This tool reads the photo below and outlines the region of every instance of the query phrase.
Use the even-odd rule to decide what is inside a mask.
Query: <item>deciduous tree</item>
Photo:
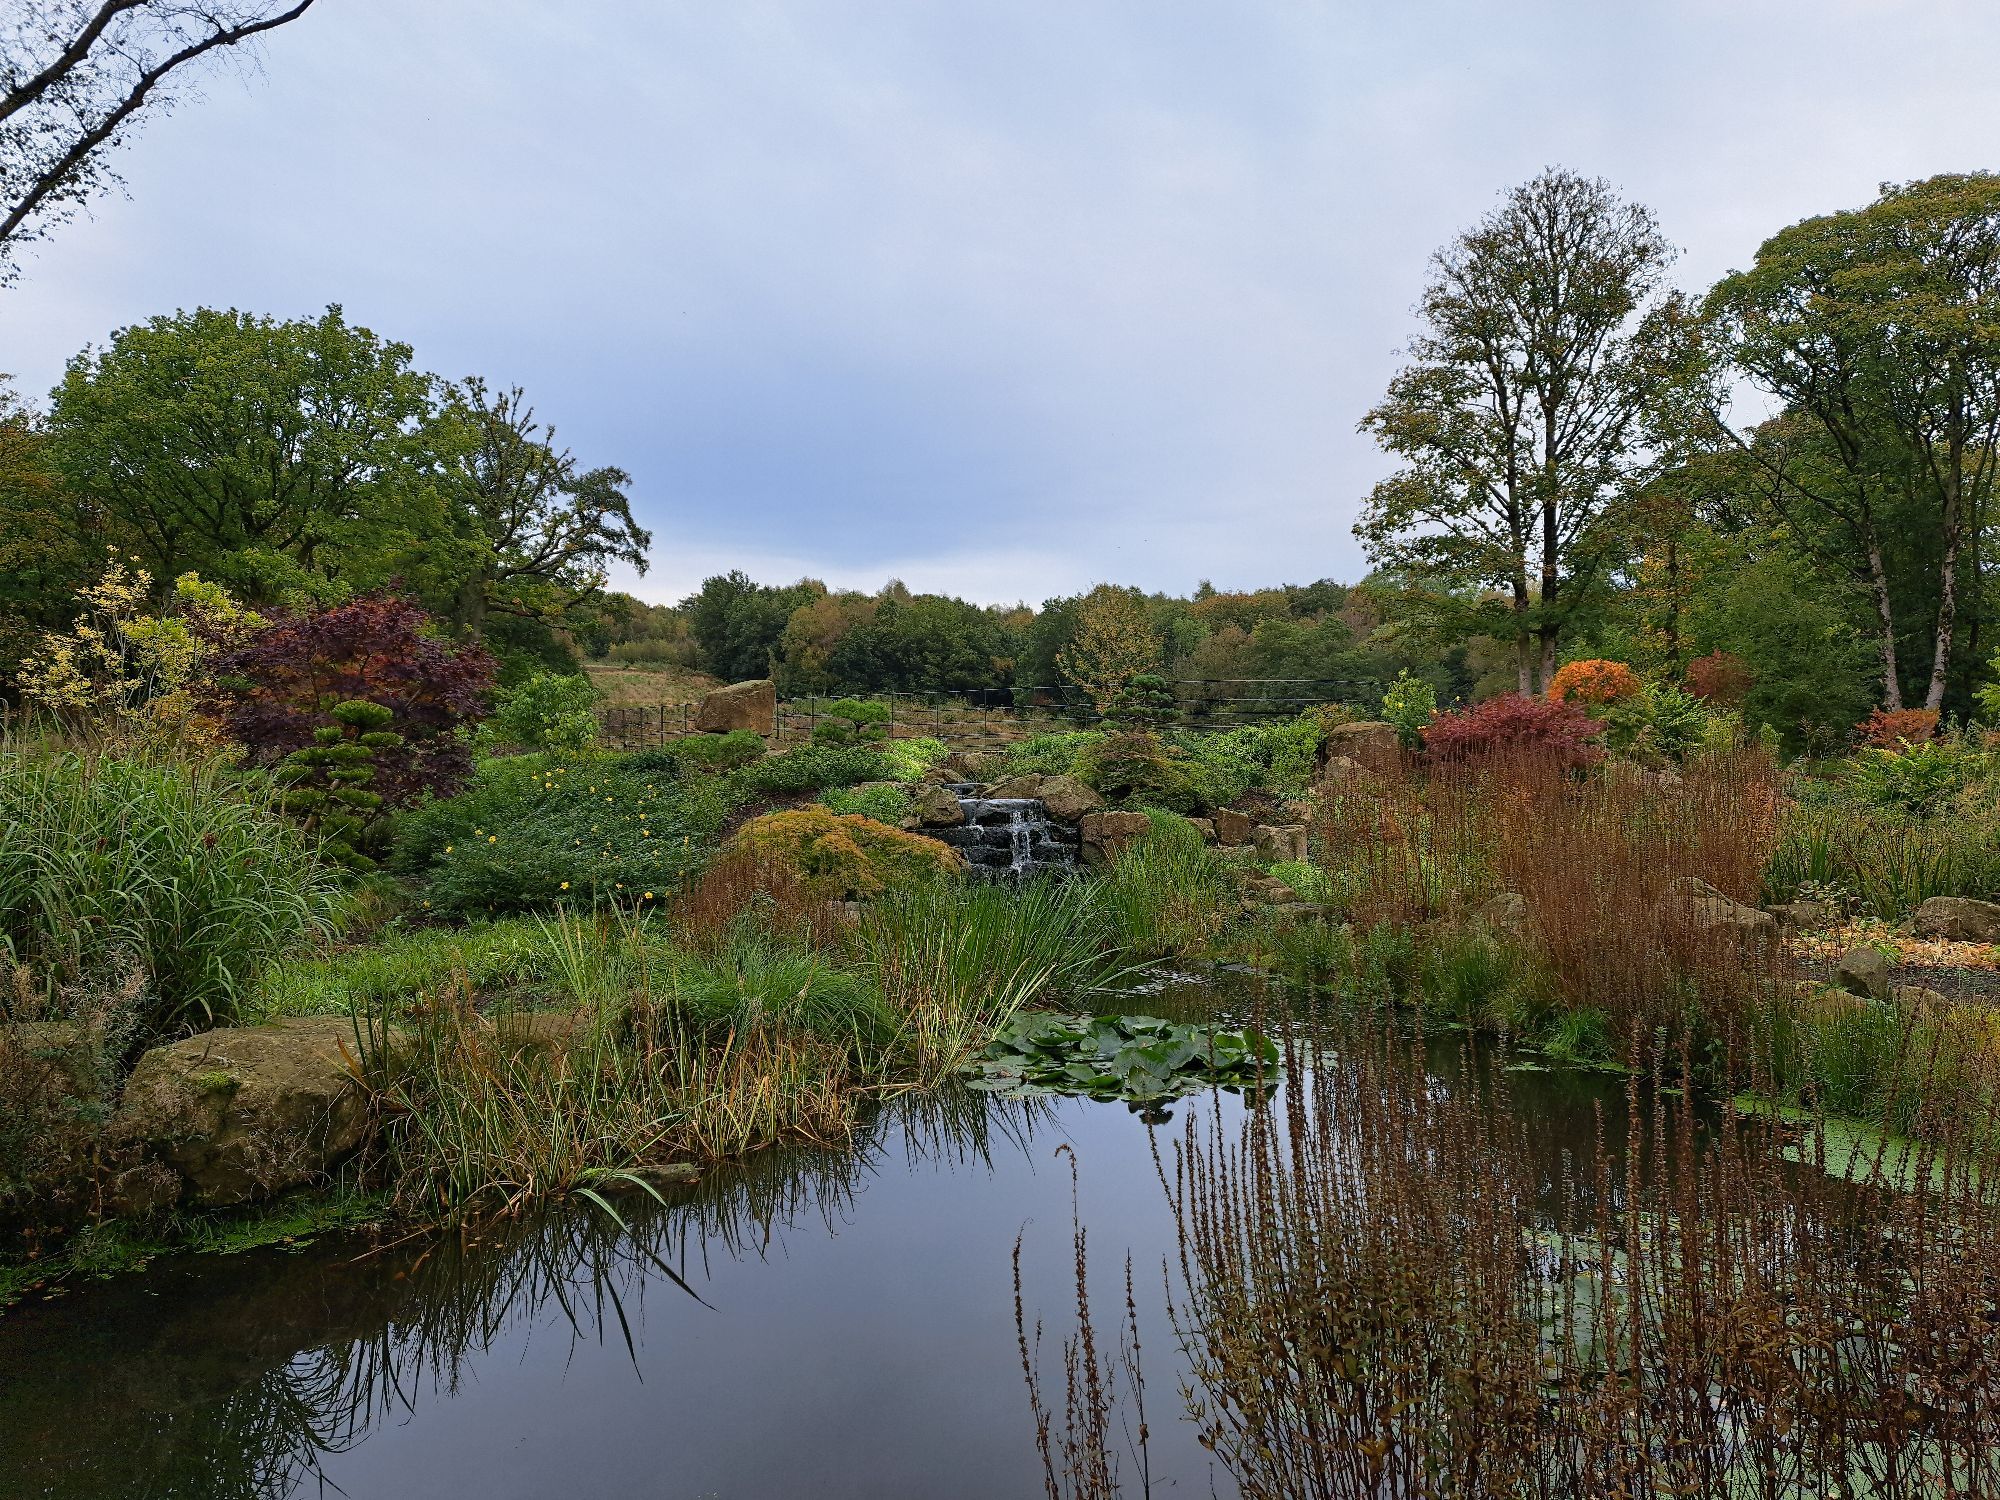
[[[1483,606],[1458,621],[1457,634],[1499,634],[1516,642],[1520,688],[1525,692],[1552,676],[1567,609],[1597,577],[1611,548],[1604,513],[1628,492],[1646,458],[1638,414],[1648,395],[1647,368],[1666,304],[1654,302],[1671,252],[1648,209],[1621,201],[1605,182],[1551,169],[1506,195],[1500,207],[1434,257],[1408,364],[1360,425],[1404,466],[1375,489],[1356,530],[1377,562],[1439,580],[1439,601],[1464,607],[1489,587],[1505,591],[1504,622]]]
[[[1888,185],[1868,208],[1807,219],[1766,240],[1750,270],[1729,275],[1711,292],[1707,305],[1738,367],[1783,404],[1784,416],[1740,442],[1770,476],[1769,498],[1819,556],[1865,587],[1874,606],[1885,706],[1901,707],[1906,681],[1933,711],[1943,705],[1955,650],[1963,587],[1979,581],[1981,541],[2000,450],[2000,174],[1973,173]],[[1927,648],[1920,666],[1902,660],[1897,641],[1912,616],[1921,616]]]

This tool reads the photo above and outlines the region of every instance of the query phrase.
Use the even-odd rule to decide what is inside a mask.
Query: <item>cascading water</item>
[[[1051,819],[1040,800],[1023,798],[987,798],[979,796],[976,784],[966,783],[949,786],[966,818],[961,826],[935,830],[932,835],[961,851],[976,872],[995,877],[1019,878],[1045,869],[1073,867],[1077,862],[1078,836],[1075,830]]]

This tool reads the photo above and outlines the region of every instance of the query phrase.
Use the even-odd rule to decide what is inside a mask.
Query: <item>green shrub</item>
[[[1684,761],[1693,753],[1712,748],[1729,749],[1740,721],[1733,713],[1719,713],[1695,695],[1673,685],[1650,684],[1643,695],[1648,715],[1646,744],[1654,753],[1675,761]],[[1723,727],[1723,744],[1716,745],[1718,720]]]
[[[674,756],[680,768],[712,773],[740,769],[761,760],[765,754],[765,741],[754,730],[739,729],[720,734],[694,734],[683,737],[673,745]]]
[[[1314,778],[1321,731],[1315,719],[1302,717],[1243,726],[1216,733],[1176,732],[1164,737],[1174,755],[1185,762],[1184,771],[1195,792],[1197,806],[1225,807],[1253,788],[1288,797],[1303,794]]]
[[[297,944],[329,930],[339,897],[334,868],[316,857],[308,839],[253,784],[215,764],[160,764],[68,754],[40,756],[0,750],[0,938],[16,957],[62,983],[136,962],[149,983],[141,1037],[150,1038],[187,1025],[229,1021],[258,973]]]
[[[1269,872],[1272,877],[1284,883],[1302,900],[1318,904],[1327,904],[1335,895],[1334,885],[1326,869],[1309,861],[1281,861],[1272,865]]]
[[[1163,725],[1172,721],[1177,715],[1178,707],[1171,685],[1156,673],[1140,673],[1123,686],[1105,709],[1104,716],[1108,722],[1134,728]]]
[[[1863,749],[1853,764],[1849,781],[1858,795],[1875,806],[1900,808],[1919,815],[1937,812],[1986,769],[1987,757],[1946,740],[1923,740],[1899,751],[1871,747]]]
[[[898,826],[911,809],[912,801],[911,793],[897,782],[868,782],[853,788],[834,788],[821,793],[818,801],[835,813],[845,815],[860,815],[891,826]]]
[[[482,727],[482,736],[501,745],[519,749],[575,753],[593,746],[598,737],[597,695],[587,676],[538,670],[524,682],[500,693],[495,710]]]
[[[890,780],[913,781],[919,779],[930,769],[945,759],[950,749],[942,740],[927,735],[890,741],[881,747]]]
[[[428,899],[436,909],[461,913],[505,912],[574,903],[644,904],[663,900],[710,855],[730,804],[724,777],[676,781],[635,771],[611,759],[571,763],[531,761],[524,758],[483,762],[468,790],[455,798],[426,805],[399,821],[394,861],[398,870],[428,877]]]
[[[838,814],[820,805],[770,813],[746,823],[731,840],[731,846],[792,870],[810,886],[836,898],[863,898],[964,869],[959,854],[940,842],[860,816]]]
[[[1437,707],[1436,689],[1429,681],[1413,677],[1404,669],[1384,692],[1382,703],[1382,718],[1396,728],[1400,742],[1407,749],[1414,750],[1422,748],[1424,731],[1435,716]]]
[[[1202,802],[1186,758],[1176,758],[1156,736],[1143,732],[1126,732],[1107,735],[1078,756],[1077,775],[1113,805],[1155,807],[1182,813],[1192,812]]]
[[[303,820],[310,835],[320,840],[322,851],[352,870],[363,871],[374,868],[376,850],[386,826],[381,817],[383,798],[373,787],[382,753],[402,749],[405,737],[387,728],[394,716],[390,708],[365,700],[350,700],[328,711],[333,722],[314,731],[312,743],[287,753],[273,777],[284,789],[279,802],[286,812]]]
[[[879,743],[887,739],[891,714],[888,705],[878,701],[847,698],[836,700],[817,710],[821,716],[814,724],[810,740],[815,746],[832,747]]]
[[[760,797],[809,794],[874,780],[897,779],[898,764],[880,750],[859,746],[834,747],[809,746],[766,757],[731,774],[728,779],[732,791],[744,801]]]
[[[1082,756],[1107,738],[1103,731],[1068,731],[1036,735],[1007,747],[999,777],[1028,774],[1054,775],[1077,773]]]

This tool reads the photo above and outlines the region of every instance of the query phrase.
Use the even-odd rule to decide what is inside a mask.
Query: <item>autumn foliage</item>
[[[1423,739],[1427,760],[1440,765],[1468,765],[1504,757],[1532,755],[1574,770],[1598,763],[1604,755],[1600,742],[1603,728],[1573,702],[1514,693],[1492,698],[1464,710],[1439,714],[1425,729]]]
[[[1935,734],[1939,719],[1938,711],[1930,709],[1911,709],[1893,710],[1875,709],[1858,727],[1858,733],[1865,744],[1875,748],[1898,751],[1929,741]]]
[[[1736,707],[1742,704],[1754,681],[1754,674],[1742,659],[1730,652],[1718,649],[1689,663],[1685,675],[1687,691],[1693,696],[1718,707]]]
[[[431,618],[413,600],[374,594],[316,613],[284,619],[255,632],[245,642],[216,659],[215,672],[228,732],[263,762],[272,763],[314,742],[319,731],[335,725],[334,710],[359,700],[390,710],[387,728],[404,742],[379,754],[371,787],[389,808],[404,806],[421,793],[448,794],[462,784],[471,769],[471,753],[457,730],[486,708],[495,664],[483,646],[455,644],[426,632]]]
[[[1558,670],[1548,688],[1548,697],[1554,700],[1591,706],[1600,706],[1637,695],[1642,690],[1640,680],[1630,667],[1620,662],[1601,659],[1588,659],[1568,663]]]

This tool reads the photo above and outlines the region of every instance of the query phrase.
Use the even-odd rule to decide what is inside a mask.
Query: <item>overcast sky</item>
[[[1106,579],[1177,591],[1359,576],[1366,565],[1349,527],[1384,463],[1354,426],[1392,373],[1430,253],[1546,164],[1602,176],[1658,212],[1691,289],[1749,261],[1762,237],[1803,215],[1867,202],[1880,181],[2000,165],[2000,5],[1990,0],[1571,0],[1567,3],[1116,0],[323,0],[272,40],[256,77],[220,77],[119,160],[131,189],[32,254],[23,281],[0,294],[0,368],[39,395],[80,347],[145,316],[204,304],[303,317],[334,301],[437,373],[521,384],[583,462],[624,466],[656,545],[641,595],[672,600],[720,569],[873,588],[888,578],[995,602],[1035,601]]]

